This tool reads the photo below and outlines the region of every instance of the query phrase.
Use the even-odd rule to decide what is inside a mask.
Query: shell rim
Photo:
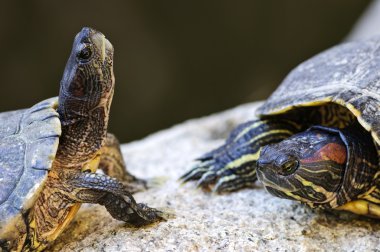
[[[366,122],[362,116],[360,111],[354,107],[351,103],[347,102],[342,99],[335,99],[332,97],[328,97],[307,102],[297,103],[283,107],[272,108],[266,112],[259,113],[259,116],[264,116],[268,115],[271,116],[283,114],[294,109],[304,107],[310,107],[323,105],[327,103],[334,103],[342,106],[348,109],[357,119],[360,125],[366,130],[371,133],[372,137],[379,146],[380,144],[380,139],[378,135],[372,130],[372,126]],[[262,108],[266,108],[265,107],[267,103],[262,104]]]

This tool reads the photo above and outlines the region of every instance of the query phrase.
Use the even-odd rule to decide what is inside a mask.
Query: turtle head
[[[281,142],[264,147],[257,162],[257,174],[259,179],[264,185],[268,192],[278,197],[296,200],[312,206],[327,204],[334,200],[342,184],[345,172],[347,156],[346,146],[339,135],[324,130],[322,126],[319,128],[312,128],[304,132],[295,135]]]
[[[107,40],[103,34],[91,28],[84,27],[75,37],[72,50],[64,71],[63,77],[61,81],[61,85],[59,97],[59,107],[58,111],[67,115],[72,115],[74,111],[76,115],[84,116],[99,107],[106,108],[106,115],[108,113],[114,90],[113,57],[113,45]]]

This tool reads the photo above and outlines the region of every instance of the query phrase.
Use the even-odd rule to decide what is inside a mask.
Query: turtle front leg
[[[214,184],[212,190],[219,193],[235,191],[244,188],[252,187],[257,179],[256,172],[256,162],[259,158],[260,152],[263,146],[281,141],[286,138],[292,135],[300,130],[300,126],[287,120],[279,119],[273,119],[269,120],[257,120],[249,121],[238,126],[231,132],[224,145],[203,155],[197,159],[198,163],[189,171],[180,178],[185,182],[192,180],[198,180],[197,187],[209,188]]]
[[[132,226],[137,227],[153,223],[158,221],[165,220],[164,213],[148,206],[142,203],[137,203],[124,184],[113,178],[106,175],[94,173],[88,173],[73,171],[68,172],[63,172],[64,179],[63,186],[71,191],[70,197],[74,201],[80,203],[88,203],[99,204],[105,206],[107,210],[115,219],[123,221]]]
[[[138,227],[158,221],[164,220],[170,216],[158,210],[149,207],[141,203],[137,203],[124,184],[113,178],[106,175],[88,172],[82,172],[76,169],[54,169],[50,173],[39,196],[31,209],[28,209],[22,216],[22,220],[17,222],[19,227],[15,230],[17,234],[13,235],[10,238],[8,243],[0,241],[0,246],[9,247],[11,251],[42,251],[58,237],[71,221],[79,209],[82,203],[91,203],[104,205],[108,211],[115,219],[123,221],[131,226]]]
[[[107,133],[105,143],[100,152],[100,161],[99,168],[107,175],[117,179],[124,184],[130,193],[133,193],[147,189],[147,184],[145,180],[139,179],[134,176],[128,172],[121,151],[119,142],[115,136],[111,133]]]

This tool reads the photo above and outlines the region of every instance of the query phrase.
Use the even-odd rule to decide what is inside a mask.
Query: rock
[[[190,121],[152,135],[144,139],[122,146],[129,171],[142,178],[165,177],[167,182],[135,195],[138,202],[144,202],[151,206],[169,209],[175,213],[176,218],[139,229],[125,227],[122,222],[114,220],[102,206],[84,206],[69,227],[55,243],[51,251],[227,251],[366,251],[380,249],[380,223],[375,220],[341,212],[329,212],[315,211],[296,202],[277,198],[270,195],[258,184],[256,189],[249,189],[226,195],[212,195],[195,188],[195,183],[180,184],[177,179],[191,167],[193,159],[207,151],[222,144],[229,131],[238,124],[254,117],[255,110],[259,104],[253,103],[240,106],[222,113]]]

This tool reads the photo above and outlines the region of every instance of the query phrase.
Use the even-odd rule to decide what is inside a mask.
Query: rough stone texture
[[[239,123],[253,118],[257,103],[252,103],[221,113],[200,119],[189,121],[167,130],[162,131],[141,140],[123,146],[123,151],[130,170],[139,177],[148,178],[159,176],[166,176],[166,182],[159,186],[134,195],[139,202],[147,202],[150,206],[168,208],[175,212],[176,218],[141,229],[126,228],[121,222],[113,220],[102,206],[91,206],[83,207],[71,225],[54,245],[52,251],[380,251],[380,222],[375,220],[341,212],[328,212],[314,211],[296,202],[276,198],[269,195],[259,184],[257,188],[226,195],[211,195],[195,188],[194,182],[182,185],[177,181],[178,177],[191,167],[192,160],[206,151],[221,144],[230,130]]]

